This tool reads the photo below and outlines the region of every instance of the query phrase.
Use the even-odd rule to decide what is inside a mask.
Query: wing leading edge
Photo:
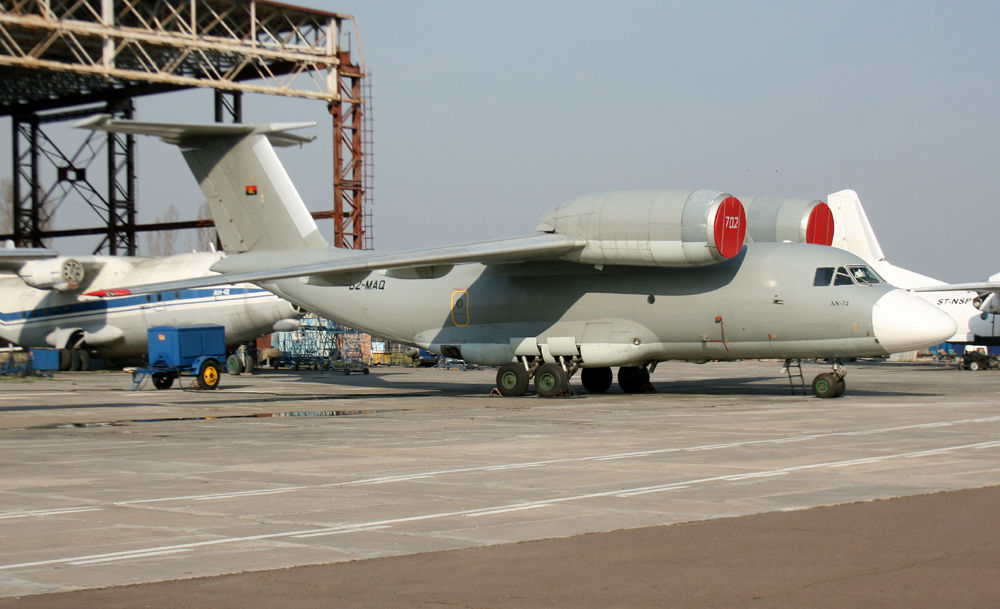
[[[978,282],[955,284],[946,284],[914,288],[910,291],[919,292],[963,291],[973,291],[981,293],[1000,293],[1000,282],[994,281],[989,281],[985,282]]]
[[[311,255],[301,251],[276,251],[239,254],[225,258],[211,267],[220,275],[90,292],[86,295],[103,297],[153,293],[155,292],[248,282],[255,283],[298,277],[308,278],[310,282],[326,285],[346,285],[373,271],[382,270],[396,271],[395,275],[404,278],[417,278],[446,273],[454,264],[471,263],[513,263],[539,259],[554,260],[567,253],[585,247],[585,242],[555,234],[545,233],[531,236],[468,244],[381,254],[332,249],[318,251]],[[304,256],[321,258],[304,264],[281,265],[282,257],[301,261]]]
[[[25,262],[48,259],[58,257],[59,253],[54,250],[42,248],[28,248],[0,247],[0,272],[15,272],[21,268]]]

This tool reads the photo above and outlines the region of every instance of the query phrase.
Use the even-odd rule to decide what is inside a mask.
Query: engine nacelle
[[[75,258],[63,257],[49,259],[29,261],[23,264],[18,271],[19,277],[28,285],[39,289],[52,290],[67,292],[75,290],[79,287],[85,276],[85,270],[83,264]]]
[[[834,232],[834,219],[830,208],[822,201],[791,197],[764,195],[760,195],[743,199],[748,217],[748,230],[751,240],[755,242],[781,242],[785,241],[826,245],[831,245]]]
[[[593,264],[683,267],[710,265],[735,257],[743,246],[747,229],[746,214],[740,201],[730,194],[711,190],[667,190],[663,191],[623,191],[602,193],[583,197],[557,207],[543,216],[536,230],[551,232],[586,241],[584,249],[562,256],[564,260]]]

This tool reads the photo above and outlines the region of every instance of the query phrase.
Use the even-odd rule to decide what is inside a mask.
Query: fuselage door
[[[470,322],[469,305],[469,296],[467,290],[454,290],[451,296],[451,317],[453,325],[461,327],[468,326]]]

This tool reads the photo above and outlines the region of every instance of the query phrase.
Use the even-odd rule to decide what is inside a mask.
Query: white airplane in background
[[[847,189],[830,194],[827,202],[834,216],[835,226],[832,246],[851,252],[865,261],[890,284],[912,291],[939,308],[953,318],[957,327],[956,333],[947,342],[988,346],[1000,345],[1000,321],[996,318],[1000,310],[997,293],[1000,289],[1000,274],[991,276],[987,282],[977,283],[950,284],[888,263],[856,191]]]
[[[266,332],[295,330],[303,311],[267,291],[250,284],[210,288],[166,291],[143,295],[103,299],[83,295],[83,291],[118,285],[123,281],[149,282],[208,276],[214,274],[208,269],[224,256],[218,252],[190,253],[164,257],[80,256],[61,256],[54,250],[0,247],[0,338],[23,347],[53,347],[61,350],[60,367],[65,370],[88,370],[91,355],[124,363],[140,361],[147,352],[147,329],[152,326],[215,323],[225,326],[227,343],[234,345],[250,341]]]

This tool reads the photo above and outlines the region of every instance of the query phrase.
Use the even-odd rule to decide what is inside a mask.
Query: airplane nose
[[[914,350],[940,343],[952,337],[957,329],[954,319],[935,306],[915,295],[900,289],[895,289],[880,297],[874,305],[872,316],[874,333],[880,344],[889,354]]]

